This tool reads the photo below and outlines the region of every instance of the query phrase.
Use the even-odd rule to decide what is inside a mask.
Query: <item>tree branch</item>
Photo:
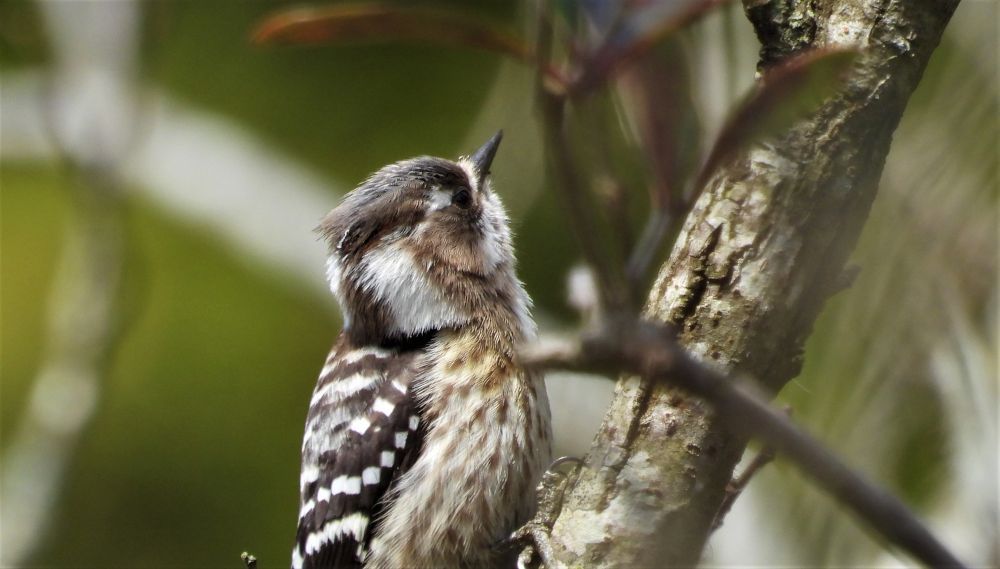
[[[688,374],[687,361],[701,360],[724,373],[757,377],[768,394],[773,394],[800,371],[803,345],[826,299],[838,290],[845,262],[858,237],[873,201],[895,127],[958,0],[818,0],[805,4],[788,0],[746,0],[745,8],[764,45],[761,66],[766,67],[804,49],[860,48],[864,51],[840,93],[772,144],[755,147],[709,178],[649,296],[644,318],[674,325],[686,356],[671,363]],[[774,418],[767,406],[740,407],[726,391],[677,389],[629,376],[619,381],[615,397],[593,444],[586,466],[577,476],[551,534],[554,553],[563,563],[602,567],[694,565],[698,561],[733,472],[751,433],[768,441],[782,435],[787,418]],[[774,444],[778,453],[812,465],[813,475],[840,497],[843,467],[829,457],[810,455],[811,438]],[[899,528],[892,540],[911,543],[920,532]],[[954,558],[923,550],[920,558],[950,564]],[[860,510],[866,507],[856,494],[842,496]],[[885,498],[876,492],[877,510],[885,512]],[[713,393],[710,403],[690,393]],[[650,372],[649,362],[630,371]]]
[[[731,483],[727,485],[725,497],[716,515],[712,525],[712,530],[714,531],[720,528],[725,517],[729,512],[735,502],[746,488],[753,477],[765,466],[774,460],[776,453],[771,445],[767,445],[759,451],[741,474],[733,479]]]
[[[931,567],[962,567],[961,562],[948,551],[896,497],[874,485],[849,468],[814,438],[796,426],[784,412],[773,408],[751,379],[733,380],[694,359],[676,340],[675,334],[666,327],[646,322],[633,322],[607,327],[598,334],[573,343],[526,352],[523,356],[525,365],[549,369],[556,368],[610,374],[622,371],[639,375],[651,382],[679,387],[710,402],[729,429],[758,437],[774,449],[791,460],[821,487],[854,512],[888,540]]]

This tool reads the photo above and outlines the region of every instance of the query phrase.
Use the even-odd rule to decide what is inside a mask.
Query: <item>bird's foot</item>
[[[544,474],[536,490],[537,500],[537,511],[534,517],[511,535],[505,542],[506,547],[523,547],[517,558],[517,569],[530,569],[541,566],[550,569],[555,569],[563,566],[555,557],[550,538],[552,528],[562,508],[563,501],[570,477],[583,463],[581,459],[574,457],[561,457],[552,463]],[[564,469],[564,465],[572,465],[571,469]]]

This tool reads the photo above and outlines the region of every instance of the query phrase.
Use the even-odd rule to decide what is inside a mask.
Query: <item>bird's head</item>
[[[383,167],[350,193],[323,220],[318,229],[329,243],[328,276],[332,290],[339,300],[345,316],[345,329],[358,341],[384,341],[467,324],[492,303],[517,303],[515,310],[526,312],[527,300],[514,273],[514,261],[506,213],[496,193],[492,191],[489,170],[503,134],[499,132],[474,153],[457,161],[425,156],[406,160]]]

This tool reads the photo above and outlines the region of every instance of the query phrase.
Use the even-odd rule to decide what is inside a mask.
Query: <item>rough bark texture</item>
[[[958,0],[745,0],[745,10],[763,45],[760,64],[763,68],[801,50],[822,47],[860,46],[867,49],[839,95],[772,145],[754,148],[712,179],[688,219],[650,294],[646,316],[678,325],[682,343],[696,356],[725,370],[750,373],[775,392],[800,371],[803,345],[825,300],[850,282],[843,268],[872,205],[893,132]],[[651,388],[636,378],[621,379],[612,405],[553,528],[552,542],[557,559],[571,566],[616,567],[693,565],[698,561],[731,474],[746,445],[745,435],[724,429],[705,402],[676,391]]]

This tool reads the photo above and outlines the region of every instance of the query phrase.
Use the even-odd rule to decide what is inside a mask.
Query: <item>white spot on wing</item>
[[[312,500],[310,500],[304,504],[300,510],[299,517],[300,520],[307,516],[315,507],[315,502]]]
[[[391,403],[382,397],[378,397],[373,404],[372,408],[375,412],[383,414],[387,417],[391,415],[395,408],[395,405]]]
[[[300,485],[303,489],[307,484],[314,482],[318,479],[319,475],[319,469],[314,466],[310,466],[303,468],[300,477]]]
[[[369,521],[367,515],[358,512],[339,519],[329,521],[317,532],[311,534],[307,537],[305,551],[306,556],[316,553],[324,544],[335,542],[344,537],[350,536],[358,541],[362,541]],[[296,562],[297,548],[293,555],[293,566]],[[302,560],[300,555],[298,566],[302,566]]]
[[[359,434],[363,434],[367,432],[368,428],[371,426],[371,422],[367,418],[363,417],[358,417],[351,421],[349,429]]]
[[[320,372],[319,377],[322,378],[329,374],[334,368],[338,362],[335,360],[331,361],[328,361],[323,367]]]
[[[362,473],[362,482],[366,485],[374,485],[379,483],[380,479],[380,468],[376,466],[377,467],[369,467],[364,469]]]
[[[380,458],[380,463],[381,467],[389,468],[393,467],[394,463],[395,453],[392,451],[382,451]]]
[[[378,375],[371,375],[359,373],[327,383],[320,389],[315,392],[311,400],[310,405],[314,405],[321,401],[328,398],[332,401],[337,400],[351,396],[365,389],[372,387],[381,377]],[[323,373],[321,377],[327,374]]]
[[[353,350],[344,355],[343,359],[345,363],[349,364],[354,363],[367,356],[373,356],[377,358],[382,359],[389,357],[394,354],[391,350],[375,347],[366,347]]]
[[[395,433],[395,446],[397,449],[401,449],[405,448],[406,444],[407,436],[407,431],[399,431]]]
[[[368,523],[368,518],[365,514],[358,512],[345,517],[339,520],[335,520],[327,523],[325,533],[329,536],[329,540],[332,541],[341,536],[345,536],[350,535],[360,542]]]
[[[391,383],[394,388],[401,394],[407,394],[407,386],[395,379],[393,379]]]
[[[409,430],[414,431],[419,427],[419,416],[415,415],[411,415],[409,418]]]
[[[329,492],[330,495],[337,495],[342,494],[355,495],[360,493],[361,478],[357,476],[353,476],[341,475],[333,480]]]
[[[356,495],[360,494],[361,488],[361,478],[357,476],[353,476],[346,478],[344,486],[344,493],[348,495]]]
[[[336,495],[344,493],[344,484],[347,477],[346,475],[341,475],[333,480],[331,484],[330,491],[331,495]]]
[[[317,493],[317,502],[328,502],[331,495],[331,490],[328,488],[320,488]]]
[[[310,555],[318,551],[322,544],[326,542],[325,535],[318,533],[312,533],[307,537],[305,551],[306,555]]]

